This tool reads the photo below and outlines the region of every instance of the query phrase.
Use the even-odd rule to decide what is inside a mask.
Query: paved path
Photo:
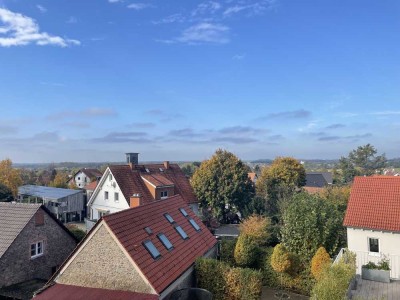
[[[275,300],[280,299],[275,296],[275,293],[279,291],[279,290],[274,289],[266,287],[263,287],[262,291],[261,300]],[[309,297],[296,294],[287,292],[289,293],[286,293],[291,297],[285,299],[296,300],[308,300],[309,298]]]

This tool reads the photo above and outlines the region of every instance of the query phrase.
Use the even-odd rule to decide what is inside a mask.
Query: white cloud
[[[369,113],[372,115],[383,116],[396,115],[400,115],[400,111],[377,111],[379,112],[375,112]]]
[[[221,24],[216,24],[204,22],[192,26],[183,31],[182,35],[175,40],[183,43],[193,44],[206,43],[214,43],[221,44],[228,43],[229,39],[228,34],[230,29],[226,26]]]
[[[160,20],[151,22],[155,25],[162,24],[179,23],[183,22],[185,21],[185,17],[181,15],[183,14],[178,13],[166,17]]]
[[[42,31],[41,33],[38,25],[35,20],[19,13],[15,13],[9,10],[0,7],[0,24],[4,25],[0,29],[0,46],[5,47],[18,46],[32,44],[44,46],[45,45],[54,45],[64,47],[71,45],[78,45],[81,43],[77,40],[63,38],[59,36],[54,36]]]
[[[222,6],[220,3],[213,1],[207,1],[209,2],[204,2],[199,4],[196,9],[195,8],[192,12],[192,16],[195,16],[201,14],[209,13],[213,14],[223,7]]]
[[[114,3],[123,2],[123,0],[108,0],[109,3]]]
[[[73,16],[70,16],[68,20],[65,22],[69,24],[74,24],[78,22],[77,18]]]
[[[152,5],[147,3],[132,3],[127,6],[127,8],[137,10],[142,10],[146,8],[150,8],[155,6]]]
[[[43,7],[45,6],[40,5],[36,5],[36,6],[39,10],[41,13],[46,13],[47,12],[47,8]]]
[[[240,12],[245,11],[250,15],[258,14],[262,14],[264,11],[273,7],[276,1],[274,0],[260,0],[262,1],[248,2],[247,3],[249,4],[244,4],[245,2],[238,2],[241,4],[238,4],[228,7],[223,13],[224,16],[227,17]]]
[[[232,59],[235,60],[241,60],[245,58],[247,56],[244,54],[237,54],[233,56]]]

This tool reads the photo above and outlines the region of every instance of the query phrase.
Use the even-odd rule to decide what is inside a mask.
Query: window
[[[109,180],[111,181],[113,179],[112,174],[109,174]]]
[[[379,253],[379,239],[375,238],[369,238],[369,252],[374,253]]]
[[[173,218],[167,213],[163,215],[165,216],[165,217],[171,224],[175,222]]]
[[[163,168],[159,168],[160,172],[163,172],[164,171]]]
[[[106,211],[98,211],[98,213],[99,219],[108,214]]]
[[[31,245],[31,258],[35,258],[40,256],[43,255],[43,241],[39,241],[39,242],[32,244]]]
[[[190,217],[189,221],[190,223],[196,231],[200,231],[201,229],[197,223],[192,219]]]
[[[150,170],[147,168],[145,169],[147,173],[150,173]]]
[[[171,250],[173,249],[173,245],[172,244],[166,236],[167,235],[160,233],[162,234],[158,234],[158,237],[167,250]]]
[[[80,180],[80,178],[79,176],[77,180]]]
[[[119,193],[117,192],[114,193],[114,198],[115,202],[118,202],[119,200]]]
[[[150,235],[153,233],[151,228],[149,227],[145,227],[144,230]]]
[[[180,227],[182,226],[176,226],[175,228],[176,230],[184,240],[189,238],[185,231]]]
[[[168,191],[161,191],[160,197],[163,198],[167,198],[168,196]]]
[[[150,240],[146,240],[148,241],[144,241],[143,244],[146,249],[150,254],[153,258],[154,259],[156,259],[162,256],[155,246]]]
[[[181,208],[179,209],[180,211],[183,215],[183,216],[187,217],[188,215],[184,208]]]
[[[109,195],[108,191],[105,191],[104,194],[104,199],[107,200],[109,199]]]

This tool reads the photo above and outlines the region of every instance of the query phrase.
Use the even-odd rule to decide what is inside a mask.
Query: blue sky
[[[0,100],[2,116],[0,120],[0,159],[8,157],[17,162],[104,161],[123,161],[125,152],[140,152],[140,160],[201,160],[209,157],[219,147],[230,150],[243,159],[272,158],[283,154],[300,158],[338,158],[358,146],[370,143],[389,157],[400,157],[400,1],[340,1],[239,0],[207,1],[103,0],[81,1],[75,0],[45,1],[0,0]]]

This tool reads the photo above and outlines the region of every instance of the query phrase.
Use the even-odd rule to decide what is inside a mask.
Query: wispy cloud
[[[268,115],[257,118],[256,120],[264,120],[283,119],[303,119],[307,118],[311,116],[311,112],[303,109],[298,109],[300,110],[289,111],[285,111],[273,113],[268,114]]]
[[[161,109],[152,109],[144,112],[146,113],[144,114],[150,115],[154,117],[158,117],[162,122],[168,122],[173,120],[177,118],[181,118],[183,117],[181,114],[177,113],[172,113],[165,111]]]
[[[37,6],[36,4],[37,9],[42,13],[46,13],[47,12],[47,8],[46,8],[43,6],[38,4]]]
[[[3,24],[0,28],[0,46],[4,47],[19,46],[34,44],[42,46],[51,45],[66,47],[72,45],[79,45],[80,43],[78,40],[63,38],[59,36],[54,36],[45,32],[41,32],[39,27],[35,20],[19,13],[15,13],[5,8],[0,8],[0,25]]]
[[[66,23],[71,24],[75,24],[79,21],[78,20],[76,17],[72,16],[70,16],[66,22]]]
[[[0,135],[3,135],[14,134],[18,132],[18,128],[14,126],[6,125],[0,125]]]
[[[369,114],[371,115],[384,116],[399,115],[400,115],[400,111],[379,111],[377,112],[373,112]]]
[[[117,114],[115,110],[108,108],[99,108],[93,107],[95,108],[88,108],[83,110],[77,111],[73,111],[69,110],[57,112],[49,115],[47,116],[47,120],[56,121],[65,120],[63,119],[80,118],[105,117],[106,116],[116,116]]]
[[[114,3],[123,2],[123,0],[108,0],[109,3]]]
[[[134,128],[154,128],[156,126],[155,123],[149,122],[137,122],[127,125],[127,127]]]
[[[215,13],[222,8],[222,5],[218,2],[212,1],[209,1],[201,3],[192,11],[191,15],[194,16],[206,14],[210,14],[209,13],[213,14]]]
[[[228,17],[238,13],[243,12],[247,13],[247,15],[261,14],[265,11],[274,7],[275,7],[276,1],[274,0],[259,0],[255,1],[240,1],[236,4],[230,6],[225,9],[223,13],[223,16]]]
[[[205,22],[191,26],[182,32],[181,36],[177,37],[174,41],[183,43],[192,44],[201,44],[205,43],[224,44],[230,42],[229,36],[229,32],[230,28],[224,25]]]
[[[151,8],[155,7],[154,5],[147,3],[132,3],[128,5],[127,4],[127,8],[139,11],[140,10],[146,9],[147,8]]]
[[[372,137],[372,134],[370,133],[364,133],[366,134],[361,134],[345,136],[326,136],[320,137],[319,136],[318,141],[338,141],[343,140],[341,141],[348,140],[349,140],[353,142],[359,141],[361,139]]]
[[[156,21],[152,21],[152,23],[156,25],[163,24],[177,23],[181,23],[185,21],[187,19],[180,13],[176,13],[178,14],[173,14],[166,17],[160,20]]]
[[[92,139],[93,142],[104,143],[148,143],[153,142],[145,136],[148,134],[144,132],[112,132],[101,138],[96,138]]]
[[[234,126],[230,127],[226,127],[219,130],[217,131],[222,134],[237,135],[253,135],[262,134],[268,132],[268,130],[264,129],[256,128],[248,126]]]
[[[247,56],[244,54],[237,54],[233,56],[232,59],[235,60],[242,60]]]
[[[325,129],[335,129],[342,128],[346,127],[346,125],[339,123],[335,123],[337,124],[332,124],[328,126],[325,127]]]

